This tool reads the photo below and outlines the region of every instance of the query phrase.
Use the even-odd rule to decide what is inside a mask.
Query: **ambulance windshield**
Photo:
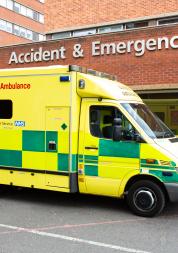
[[[151,112],[151,111],[145,104],[129,103],[123,103],[121,104],[124,108],[134,119],[149,137],[154,139],[155,138],[167,138],[174,137],[174,135],[170,129],[158,118],[158,116]]]

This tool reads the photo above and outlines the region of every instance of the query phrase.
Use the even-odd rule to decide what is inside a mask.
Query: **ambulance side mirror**
[[[122,120],[119,118],[114,118],[113,127],[113,141],[120,141],[122,138]]]

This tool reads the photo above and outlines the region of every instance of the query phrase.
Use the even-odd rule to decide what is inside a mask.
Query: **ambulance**
[[[116,81],[114,77],[100,72],[72,65],[66,66],[57,66],[11,69],[0,69],[0,186],[8,185],[72,193],[92,194],[126,199],[130,209],[136,214],[142,216],[149,217],[160,214],[167,201],[178,201],[178,139],[160,119],[154,114],[149,109],[142,101],[139,96],[128,87]]]

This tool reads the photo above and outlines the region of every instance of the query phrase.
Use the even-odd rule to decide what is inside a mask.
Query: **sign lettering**
[[[142,57],[146,52],[153,51],[158,51],[167,49],[171,48],[174,49],[178,49],[178,36],[175,35],[170,38],[165,36],[157,38],[150,38],[146,40],[145,39],[124,41],[104,43],[103,44],[100,40],[91,42],[91,56],[96,57],[108,55],[115,55],[117,56],[121,54],[132,54],[136,57]],[[47,50],[40,46],[38,49],[31,48],[28,52],[22,52],[18,54],[17,52],[13,51],[10,56],[8,63],[9,65],[14,64],[20,64],[38,62],[47,62],[57,60],[65,60],[67,56],[66,57],[67,50],[63,45],[57,49]],[[84,50],[81,44],[77,43],[79,44],[74,44],[72,54],[72,58],[84,58],[85,54]]]

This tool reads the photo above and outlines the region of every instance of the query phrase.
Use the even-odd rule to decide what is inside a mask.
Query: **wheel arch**
[[[126,184],[124,190],[124,195],[126,195],[131,185],[138,181],[143,180],[149,180],[157,184],[162,190],[165,195],[167,201],[168,199],[169,201],[169,196],[165,186],[164,186],[163,182],[162,182],[156,177],[151,175],[143,174],[145,175],[141,174],[137,174],[139,175],[135,175],[130,178]]]

